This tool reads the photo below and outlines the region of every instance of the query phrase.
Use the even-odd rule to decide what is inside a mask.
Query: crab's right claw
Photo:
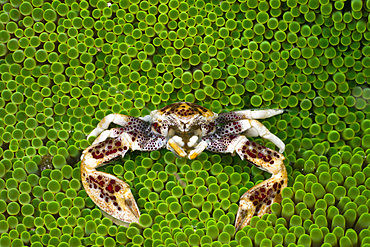
[[[272,176],[271,178],[260,183],[256,185],[243,194],[243,196],[241,197],[238,211],[235,222],[236,231],[237,230],[241,229],[248,225],[253,216],[257,216],[262,217],[264,214],[271,213],[270,205],[275,202],[280,203],[282,199],[281,192],[284,187],[286,187],[286,180],[279,176]]]
[[[96,168],[104,164],[103,163],[126,153],[130,146],[130,144],[123,138],[118,137],[117,139],[109,138],[86,149],[83,153],[83,157],[81,163],[81,174],[83,185],[87,193],[94,203],[100,207],[104,211],[118,220],[129,223],[134,222],[139,222],[140,213],[132,193],[128,184],[112,175],[104,172],[97,171]]]

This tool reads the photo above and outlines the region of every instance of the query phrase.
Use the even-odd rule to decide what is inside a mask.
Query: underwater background
[[[370,85],[370,1],[292,0],[283,1],[231,0],[138,0],[86,1],[0,0],[0,232],[0,246],[156,246],[213,246],[370,246],[370,150]],[[250,225],[236,232],[234,225],[240,197],[246,190],[271,176],[236,156],[204,152],[195,160],[178,159],[167,149],[151,152],[131,152],[99,169],[118,176],[130,185],[141,212],[140,223],[127,227],[115,224],[100,211],[87,195],[81,184],[80,171],[80,154],[94,141],[85,139],[103,117],[113,112],[138,117],[177,101],[194,102],[218,113],[243,109],[286,109],[282,114],[261,122],[286,144],[285,161],[289,177],[288,188],[283,189],[283,203],[271,205],[272,213],[253,218]],[[260,138],[254,138],[257,142],[273,149],[275,145]]]

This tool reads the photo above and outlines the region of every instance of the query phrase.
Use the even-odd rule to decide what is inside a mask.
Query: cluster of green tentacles
[[[233,246],[370,246],[370,103],[370,1],[292,0],[105,0],[52,0],[0,0],[0,246],[152,246],[185,247],[189,246],[220,247]],[[285,161],[289,177],[289,187],[283,190],[283,202],[272,204],[272,214],[252,218],[251,225],[236,232],[234,223],[241,195],[254,185],[270,176],[235,156],[204,152],[195,160],[177,159],[168,149],[150,152],[133,152],[101,169],[122,179],[130,185],[142,214],[138,223],[128,227],[117,225],[101,213],[82,188],[79,168],[81,151],[93,143],[85,138],[103,117],[111,113],[119,113],[138,117],[177,101],[194,102],[216,112],[256,108],[286,108],[284,113],[261,122],[286,144]],[[257,142],[274,149],[273,143],[257,138]]]

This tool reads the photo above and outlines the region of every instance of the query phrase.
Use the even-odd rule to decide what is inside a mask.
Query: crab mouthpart
[[[177,136],[173,136],[172,139],[178,144],[182,147],[184,147],[185,143],[183,141],[181,137]]]
[[[170,138],[167,143],[167,148],[172,151],[175,155],[177,155],[182,158],[186,157],[186,153],[180,145],[180,144],[175,141],[174,139]]]
[[[199,136],[194,136],[196,135],[193,136],[190,138],[188,144],[187,142],[188,147],[193,147],[197,142],[199,138],[197,137]]]

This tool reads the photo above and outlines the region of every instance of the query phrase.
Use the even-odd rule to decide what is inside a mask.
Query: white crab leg
[[[284,110],[280,109],[268,109],[262,110],[258,109],[260,110],[244,110],[232,112],[224,113],[219,114],[217,120],[215,121],[219,124],[224,124],[228,122],[233,121],[244,119],[264,119],[280,114],[284,112]]]
[[[263,124],[256,120],[249,120],[252,127],[251,128],[251,129],[256,131],[260,137],[261,136],[263,138],[268,140],[275,144],[279,149],[279,152],[282,153],[285,151],[285,144],[275,135],[270,132]],[[249,136],[248,133],[247,136]]]
[[[110,137],[112,138],[116,138],[117,137],[121,134],[122,134],[122,131],[120,131],[117,129],[112,129],[110,130],[106,130],[101,133],[100,134],[94,141],[92,144],[93,145],[95,144],[103,141]]]
[[[124,125],[129,124],[130,120],[135,120],[135,118],[128,116],[120,114],[113,113],[106,116],[99,122],[97,126],[87,137],[88,140],[90,136],[97,136],[102,132],[107,129],[112,122],[121,126],[126,126]]]

